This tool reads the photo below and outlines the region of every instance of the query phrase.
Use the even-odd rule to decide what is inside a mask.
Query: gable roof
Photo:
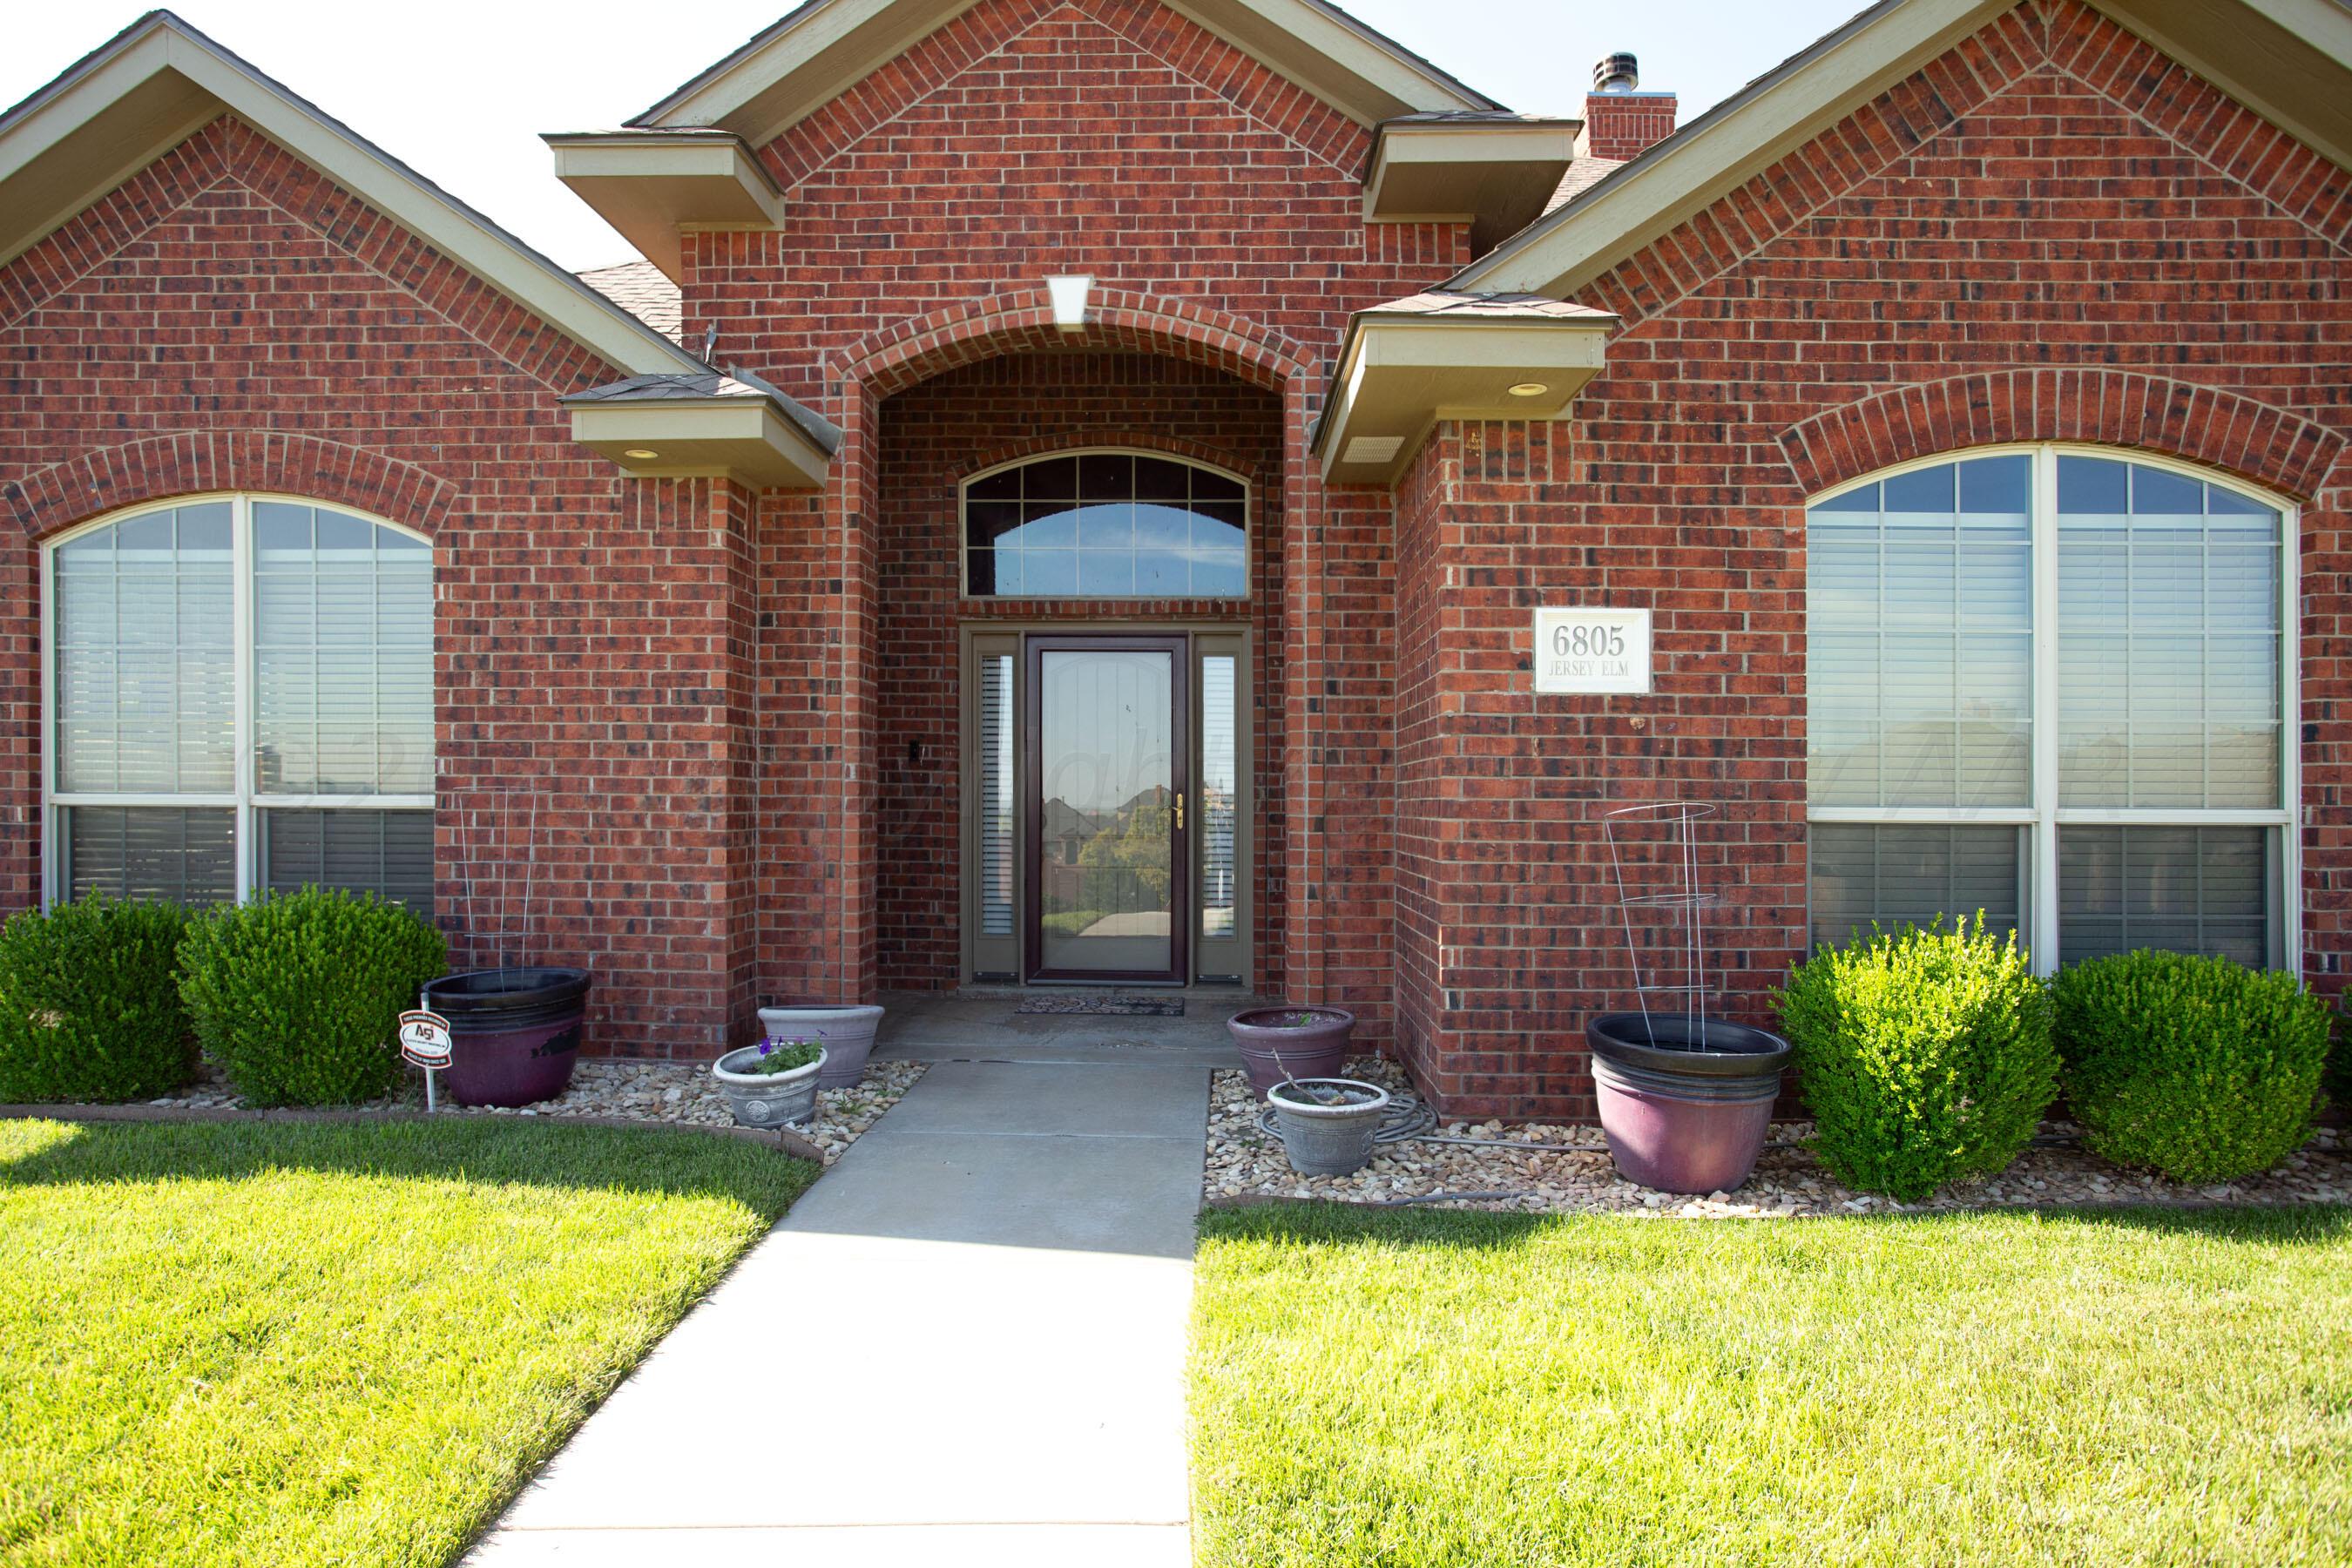
[[[1448,280],[1445,289],[1471,292],[1571,293],[1775,163],[2015,5],[2017,0],[1882,0],[1547,214]],[[2094,6],[2340,166],[2352,167],[2352,6],[2344,0],[2088,0]]]
[[[614,303],[674,342],[682,342],[683,290],[650,261],[637,260],[580,272],[577,276]]]
[[[803,4],[630,121],[630,127],[651,129],[722,128],[755,146],[763,144],[977,4],[979,0],[806,0]],[[1365,126],[1416,112],[1499,110],[1502,106],[1325,0],[1163,0],[1168,5]]]
[[[614,365],[633,374],[699,372],[707,368],[677,344],[501,227],[169,12],[150,12],[0,116],[0,264],[12,259],[214,119],[228,112],[391,218],[558,331]]]

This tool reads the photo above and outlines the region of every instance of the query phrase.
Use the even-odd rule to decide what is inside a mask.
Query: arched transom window
[[[1843,942],[1855,926],[1976,912],[2023,933],[2040,968],[2142,946],[2221,953],[2254,964],[2289,964],[2294,952],[2293,692],[2291,509],[2192,468],[2108,452],[2043,447],[1977,452],[1893,470],[1818,499],[1808,513],[1808,746],[1811,922],[1815,941]]]
[[[376,891],[429,913],[433,881],[432,555],[426,542],[395,526],[320,504],[264,497],[215,497],[141,510],[73,532],[46,551],[47,886],[53,899],[91,892],[206,904],[311,883]]]
[[[1234,476],[1194,463],[1132,451],[1062,453],[1001,467],[967,480],[962,489],[967,594],[975,596],[1066,598],[1238,598],[1247,595],[1246,486]]]

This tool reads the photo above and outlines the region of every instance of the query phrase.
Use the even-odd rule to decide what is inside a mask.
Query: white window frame
[[[1903,474],[1990,457],[2023,454],[2032,458],[2032,692],[2028,807],[1808,806],[1807,824],[2015,826],[2026,832],[2021,935],[2028,942],[2036,973],[2052,973],[2063,959],[2059,944],[2058,831],[2067,826],[2261,826],[2277,833],[2280,889],[2277,945],[2287,969],[2303,972],[2301,848],[2297,820],[2300,790],[2299,612],[2303,567],[2299,509],[2293,501],[2216,469],[2136,449],[2074,443],[2009,443],[1954,449],[1877,469],[1815,494],[1806,500],[1809,547],[1811,510],[1827,500]],[[2067,455],[2148,466],[2233,490],[2280,513],[2280,799],[2273,808],[2087,808],[2059,805],[2058,527],[2058,462]],[[1808,870],[1807,931],[1811,931],[1811,878]]]
[[[1214,463],[1149,448],[1103,445],[1056,448],[1003,461],[966,475],[959,481],[956,522],[957,578],[959,597],[1015,604],[1038,601],[1112,605],[1140,603],[1203,603],[1244,605],[1253,602],[1258,584],[1255,555],[1258,534],[1257,498],[1255,485],[1244,476]],[[1082,458],[1097,454],[1156,459],[1205,471],[1241,486],[1244,509],[1244,585],[1236,595],[974,595],[971,589],[968,510],[970,489],[975,484],[1003,472],[1065,458]]]
[[[90,519],[42,542],[40,559],[40,710],[43,909],[47,910],[69,894],[62,826],[65,812],[76,806],[235,809],[235,898],[243,904],[256,892],[260,868],[259,813],[268,809],[433,810],[435,795],[263,795],[255,789],[254,746],[257,649],[255,637],[253,504],[272,501],[330,509],[393,531],[432,548],[431,538],[413,528],[343,503],[276,491],[210,491],[139,504]],[[78,538],[149,513],[221,500],[232,505],[233,625],[235,785],[233,793],[65,792],[58,784],[55,616],[57,610],[56,552]],[[437,570],[432,597],[438,599]]]

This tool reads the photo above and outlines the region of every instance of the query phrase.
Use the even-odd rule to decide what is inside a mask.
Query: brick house
[[[1580,117],[1517,115],[1318,0],[813,0],[618,131],[551,136],[557,171],[648,259],[575,279],[167,13],[145,17],[0,119],[0,905],[99,889],[204,901],[312,880],[373,888],[433,911],[467,963],[527,952],[597,971],[593,1044],[612,1053],[709,1055],[745,1035],[761,1001],[856,1001],[981,982],[1227,983],[1352,1007],[1448,1110],[1587,1115],[1582,1021],[1628,996],[1600,815],[1636,800],[1706,801],[1722,1006],[1752,1017],[1793,956],[1859,921],[1983,908],[2049,963],[2133,944],[2221,950],[2338,987],[2352,937],[2352,834],[2344,816],[2352,355],[2352,13],[2332,0],[1885,0],[1685,126],[1622,56],[1601,63]],[[1635,648],[1613,668],[1571,656],[1595,634]]]

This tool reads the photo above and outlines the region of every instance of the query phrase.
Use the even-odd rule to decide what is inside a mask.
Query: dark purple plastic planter
[[[1355,1018],[1351,1013],[1334,1007],[1309,1005],[1265,1007],[1242,1011],[1228,1020],[1228,1027],[1256,1097],[1264,1101],[1270,1088],[1288,1077],[1298,1079],[1336,1077],[1343,1070]],[[1284,1022],[1304,1014],[1318,1020],[1306,1027],[1284,1026]]]
[[[1719,1020],[1637,1013],[1600,1016],[1588,1022],[1587,1035],[1601,1124],[1615,1163],[1625,1178],[1643,1186],[1680,1194],[1734,1190],[1748,1179],[1762,1149],[1790,1046],[1769,1032]]]
[[[593,981],[587,971],[571,968],[521,967],[459,973],[426,984],[424,1005],[450,1022],[453,1047],[446,1082],[460,1105],[520,1107],[562,1094],[572,1077],[583,1035],[586,997]]]

